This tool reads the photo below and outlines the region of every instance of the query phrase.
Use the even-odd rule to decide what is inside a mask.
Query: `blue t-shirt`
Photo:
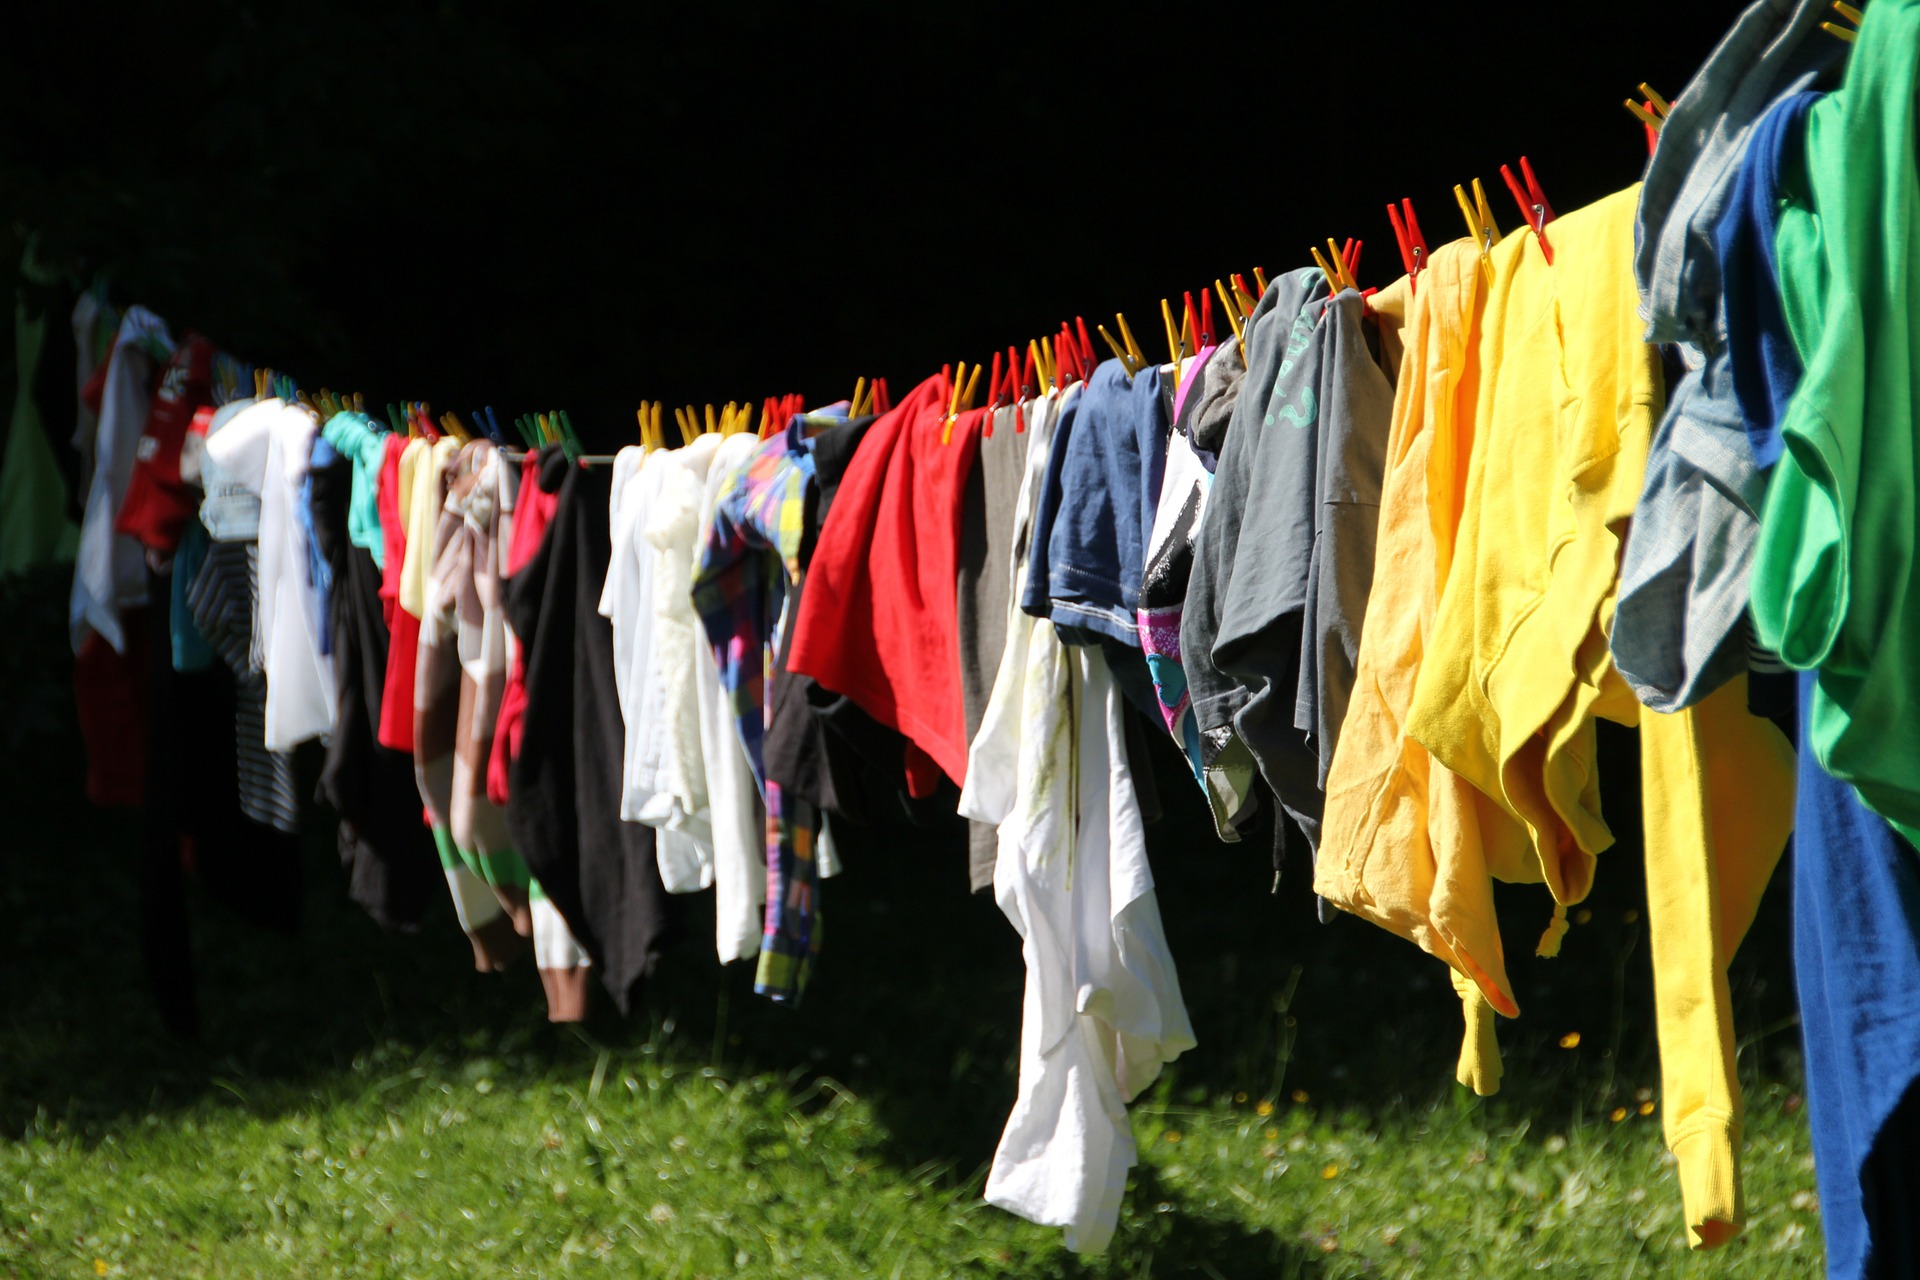
[[[1803,370],[1788,330],[1780,297],[1775,251],[1781,181],[1791,142],[1800,138],[1808,109],[1823,95],[1804,91],[1781,99],[1754,127],[1727,206],[1715,230],[1715,248],[1720,259],[1728,346],[1736,397],[1746,421],[1748,438],[1756,464],[1766,469],[1778,460],[1784,447],[1779,425]]]

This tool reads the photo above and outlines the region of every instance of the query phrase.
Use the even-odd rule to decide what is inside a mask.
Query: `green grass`
[[[1151,830],[1167,925],[1201,1043],[1132,1112],[1142,1154],[1109,1255],[1077,1260],[1057,1236],[983,1205],[979,1188],[1012,1095],[1021,973],[1016,939],[990,901],[965,895],[961,833],[884,829],[847,840],[848,872],[827,886],[828,953],[801,1009],[771,1008],[711,963],[711,907],[689,902],[687,933],[632,1020],[549,1027],[532,973],[477,976],[447,910],[414,937],[386,936],[347,904],[320,831],[306,853],[305,921],[293,936],[258,930],[208,896],[194,901],[203,1034],[187,1044],[159,1030],[141,971],[133,819],[89,810],[77,798],[75,745],[51,701],[0,678],[9,743],[0,771],[8,838],[0,847],[0,1277],[1013,1276],[1814,1276],[1821,1252],[1777,891],[1735,975],[1749,1103],[1746,1236],[1713,1256],[1685,1249],[1674,1172],[1660,1141],[1648,984],[1633,832],[1603,860],[1600,888],[1557,961],[1514,961],[1524,1019],[1502,1025],[1506,1090],[1482,1102],[1451,1083],[1459,1016],[1439,966],[1367,925],[1315,923],[1297,862],[1271,897],[1264,847],[1218,847],[1167,756],[1160,774],[1169,815]],[[1511,956],[1526,956],[1547,914],[1537,894],[1504,897]],[[1632,812],[1630,738],[1607,737],[1623,805]]]

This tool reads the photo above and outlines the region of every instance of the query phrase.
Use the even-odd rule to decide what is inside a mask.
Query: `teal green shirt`
[[[351,543],[369,551],[376,565],[384,569],[385,546],[378,510],[378,481],[385,450],[386,431],[375,426],[364,413],[346,411],[335,415],[324,424],[321,435],[342,455],[352,461],[352,472],[348,516],[348,530]]]
[[[1794,667],[1818,670],[1812,702],[1802,710],[1816,757],[1909,840],[1920,842],[1920,585],[1915,573],[1920,456],[1916,433],[1916,379],[1920,377],[1920,181],[1915,172],[1915,71],[1920,68],[1920,0],[1878,0],[1868,9],[1841,88],[1809,109],[1802,168],[1787,164],[1776,249],[1783,309],[1806,372],[1781,425],[1786,450],[1770,481],[1752,576],[1752,612],[1760,640]]]

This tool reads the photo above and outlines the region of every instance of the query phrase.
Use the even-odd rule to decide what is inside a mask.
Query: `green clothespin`
[[[525,417],[514,419],[513,424],[529,451],[537,450],[538,442],[526,423]]]
[[[386,405],[386,415],[393,435],[402,436],[408,434],[397,405],[391,402]]]
[[[567,455],[570,461],[577,461],[583,452],[577,436],[571,423],[570,416],[565,410],[556,411],[567,449]]]

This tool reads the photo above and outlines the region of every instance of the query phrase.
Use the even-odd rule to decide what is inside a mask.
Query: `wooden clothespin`
[[[949,400],[942,428],[941,441],[943,445],[950,442],[952,430],[966,378],[966,363],[962,361],[952,370]]]
[[[1185,352],[1184,336],[1176,330],[1173,320],[1169,300],[1162,298],[1160,305],[1174,383],[1177,389],[1180,368]]]
[[[1388,204],[1387,210],[1400,252],[1404,269],[1409,277],[1410,290],[1417,295],[1418,274],[1425,268],[1428,250],[1418,224],[1410,198],[1403,198],[1399,206]]]
[[[1642,125],[1645,132],[1649,156],[1655,151],[1660,132],[1671,109],[1671,105],[1643,81],[1638,87],[1644,101],[1625,100],[1623,105]],[[1821,24],[1830,29],[1832,24]]]
[[[1834,0],[1833,9],[1853,24],[1854,29],[1845,28],[1831,22],[1822,22],[1820,26],[1822,30],[1848,43],[1857,42],[1858,33],[1857,29],[1863,20],[1862,10],[1841,0]]]
[[[1490,284],[1492,280],[1492,271],[1490,253],[1500,234],[1480,180],[1476,178],[1472,180],[1473,201],[1469,203],[1465,189],[1457,183],[1453,189],[1459,207],[1466,222],[1469,236],[1478,246],[1482,270]]]
[[[1348,261],[1357,242],[1349,239],[1344,250],[1330,236],[1327,241],[1328,256],[1324,258],[1318,248],[1311,248],[1310,252],[1316,265],[1322,270],[1331,291],[1337,293],[1347,289],[1358,290],[1357,282],[1351,272]]]
[[[1527,157],[1523,155],[1520,159],[1520,168],[1525,181],[1524,189],[1509,165],[1502,165],[1501,174],[1522,214],[1524,220],[1536,236],[1548,265],[1553,263],[1553,250],[1543,228],[1555,215],[1543,192]]]
[[[1130,375],[1136,374],[1149,363],[1132,332],[1123,313],[1117,312],[1115,317],[1126,349],[1132,363],[1128,371]]]
[[[1222,280],[1216,278],[1215,289],[1219,295],[1235,339],[1236,347],[1239,352],[1244,366],[1245,358],[1244,334],[1241,316],[1235,301],[1229,293],[1227,286]]]
[[[1258,296],[1250,289],[1244,275],[1235,272],[1229,277],[1232,287],[1234,300],[1243,321],[1250,318],[1257,306]]]

